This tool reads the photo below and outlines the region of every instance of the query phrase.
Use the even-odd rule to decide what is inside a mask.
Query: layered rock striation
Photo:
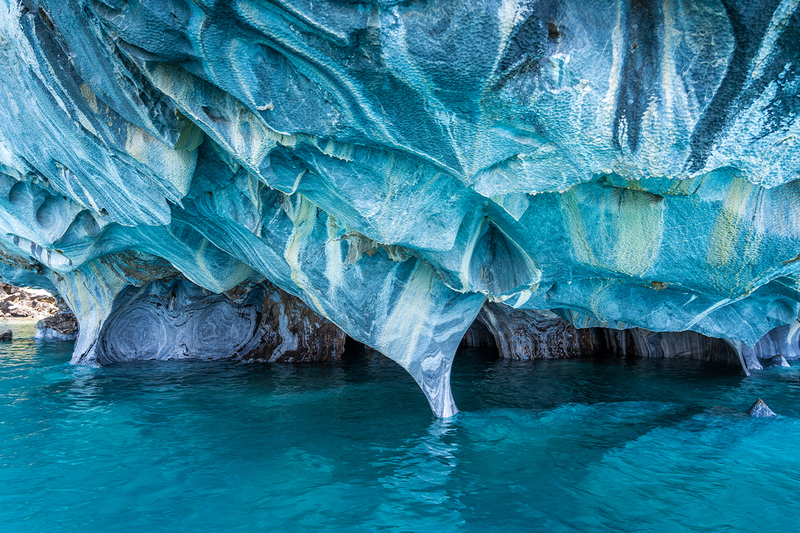
[[[625,328],[619,329],[600,326],[577,328],[570,322],[550,311],[515,309],[487,301],[461,343],[468,347],[487,347],[496,349],[500,358],[515,360],[551,359],[564,357],[597,356],[659,358],[686,358],[742,366],[746,372],[762,369],[766,366],[789,366],[788,361],[800,359],[799,324],[795,323],[773,329],[753,347],[731,343],[727,340],[708,337],[694,331],[672,332],[656,332],[638,328]]]
[[[343,331],[311,310],[298,299],[266,283],[240,288],[227,294],[214,294],[184,279],[165,281],[154,281],[142,287],[129,286],[118,295],[99,335],[97,348],[83,356],[88,358],[77,362],[106,364],[125,360],[220,359],[234,359],[250,362],[315,362],[339,360],[343,351],[346,337]]]
[[[172,280],[186,278],[215,307],[249,305],[212,296],[268,281],[359,341],[376,348],[411,372],[439,417],[457,412],[449,390],[450,366],[458,344],[486,301],[516,309],[547,310],[575,325],[696,333],[727,340],[740,353],[774,328],[794,323],[800,309],[799,109],[800,12],[792,2],[736,0],[682,2],[457,0],[341,2],[337,1],[27,0],[0,5],[0,273],[6,282],[55,291],[65,299],[81,323],[73,362],[135,357],[138,349],[180,355],[177,345],[140,344],[123,323],[170,328],[202,308],[183,284],[175,307],[154,312]],[[190,341],[220,343],[207,335]]]

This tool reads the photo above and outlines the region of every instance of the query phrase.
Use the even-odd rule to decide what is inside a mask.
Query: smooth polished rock
[[[799,88],[800,12],[794,2],[694,1],[672,5],[624,0],[538,2],[495,0],[240,2],[28,0],[0,5],[0,277],[11,284],[57,291],[69,304],[81,324],[73,362],[98,365],[99,340],[118,295],[160,280],[182,277],[217,295],[252,279],[266,279],[358,340],[381,351],[412,374],[439,417],[456,413],[448,377],[456,348],[484,303],[551,312],[578,327],[637,328],[655,332],[693,332],[753,347],[773,328],[794,323],[800,310]]]
[[[800,322],[796,321],[793,323],[778,327],[772,330],[768,333],[752,348],[742,344],[742,351],[749,357],[754,357],[760,359],[768,359],[778,354],[783,355],[786,360],[795,360],[800,358]]]
[[[214,294],[184,279],[153,281],[141,287],[128,287],[115,298],[112,311],[104,322],[100,335],[99,346],[95,353],[96,362],[102,364],[133,360],[203,359],[208,360],[231,359],[246,361],[295,362],[319,362],[339,359],[344,348],[345,334],[331,322],[319,316],[298,299],[268,284],[256,283],[239,286],[224,294]]]

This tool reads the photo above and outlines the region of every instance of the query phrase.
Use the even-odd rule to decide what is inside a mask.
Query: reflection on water
[[[32,324],[12,323],[17,341],[0,345],[0,531],[10,531],[375,531],[800,531],[800,506],[795,495],[800,487],[800,372],[797,368],[773,368],[745,379],[733,368],[694,361],[576,361],[511,362],[491,360],[478,350],[459,353],[453,373],[453,393],[462,412],[452,419],[435,420],[412,379],[388,359],[354,350],[344,362],[315,365],[268,365],[192,362],[135,362],[97,369],[69,366],[70,343],[35,343]],[[741,414],[759,396],[782,418],[753,420]]]

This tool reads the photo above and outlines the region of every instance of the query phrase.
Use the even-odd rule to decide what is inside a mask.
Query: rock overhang
[[[439,416],[456,411],[449,392],[449,369],[457,344],[487,299],[523,309],[550,309],[577,325],[635,326],[657,331],[692,331],[754,345],[766,332],[797,319],[800,240],[797,133],[800,13],[777,2],[694,2],[668,7],[651,2],[506,2],[234,2],[229,4],[160,0],[108,2],[28,0],[0,8],[0,246],[4,278],[16,284],[56,288],[82,322],[74,360],[94,361],[97,340],[120,292],[179,275],[216,294],[265,278],[360,340],[399,362],[416,378]]]

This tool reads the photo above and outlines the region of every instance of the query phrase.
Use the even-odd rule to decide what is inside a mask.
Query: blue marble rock
[[[765,402],[759,398],[746,412],[747,416],[758,418],[773,418],[778,416],[767,406]]]
[[[800,323],[795,322],[790,324],[778,327],[772,330],[767,334],[752,348],[742,344],[742,352],[748,357],[755,357],[759,359],[769,359],[779,355],[783,357],[785,361],[791,361],[800,359]]]
[[[298,299],[268,284],[262,283],[247,287],[240,286],[225,294],[214,294],[184,279],[152,281],[142,287],[129,286],[118,295],[99,335],[98,347],[89,363],[105,364],[127,360],[232,359],[250,362],[260,361],[281,362],[313,362],[339,360],[344,349],[345,333],[332,323],[312,311]]]
[[[657,358],[684,358],[725,363],[739,366],[741,362],[736,351],[724,340],[708,337],[692,331],[676,332],[656,332],[617,324],[617,328],[603,327],[591,327],[577,328],[568,321],[549,311],[516,309],[503,305],[487,302],[468,331],[464,343],[468,346],[488,346],[496,348],[500,358],[518,360],[548,359],[581,356],[603,356]],[[768,352],[773,348],[767,345],[760,354],[766,360]],[[745,368],[752,369],[752,364],[746,357]],[[759,364],[760,359],[754,357],[755,364]],[[768,334],[760,343],[768,339]]]
[[[693,332],[727,341],[741,358],[771,330],[794,323],[800,310],[799,74],[800,12],[793,2],[737,0],[644,1],[402,0],[239,0],[231,2],[172,0],[24,0],[0,4],[0,278],[9,283],[59,292],[81,322],[73,362],[92,362],[149,355],[183,357],[179,345],[139,344],[140,332],[170,325],[198,312],[194,296],[181,299],[188,307],[152,312],[164,280],[186,279],[221,309],[244,309],[213,297],[265,279],[353,337],[393,359],[415,377],[438,417],[457,413],[448,382],[456,347],[486,301],[516,309],[547,311],[579,327],[638,328],[655,332]],[[229,355],[245,340],[234,320],[223,313],[232,336]],[[214,330],[188,342],[220,345]]]

